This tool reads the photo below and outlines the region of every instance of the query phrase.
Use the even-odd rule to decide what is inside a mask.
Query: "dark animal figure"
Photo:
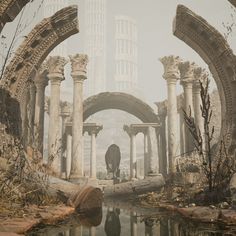
[[[119,215],[120,214],[119,209],[113,209],[113,211],[109,211],[109,209],[106,216],[105,227],[104,226],[105,230],[107,236],[120,236],[121,230],[121,226],[120,222]]]
[[[120,177],[120,172],[119,168],[121,156],[120,149],[116,144],[113,144],[109,146],[107,151],[105,155],[105,159],[107,171],[108,174],[111,173],[113,174],[113,179],[116,178]]]

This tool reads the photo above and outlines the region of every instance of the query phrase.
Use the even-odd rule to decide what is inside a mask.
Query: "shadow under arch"
[[[119,92],[104,92],[90,97],[85,100],[83,104],[83,117],[84,121],[89,117],[94,114],[102,110],[115,109],[121,110],[133,115],[145,123],[158,123],[159,119],[157,115],[151,107],[146,103],[130,94]]]
[[[204,19],[193,12],[183,5],[178,5],[176,15],[173,24],[173,34],[188,45],[197,52],[200,56],[208,65],[209,69],[213,76],[216,82],[220,97],[222,114],[221,131],[221,138],[225,137],[226,144],[230,146],[231,153],[235,149],[236,145],[236,74],[235,56],[228,44],[222,35]]]

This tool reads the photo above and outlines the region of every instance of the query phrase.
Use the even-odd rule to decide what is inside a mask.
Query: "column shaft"
[[[147,134],[145,131],[144,136],[144,176],[147,176],[148,174],[148,147],[147,149],[148,145]]]
[[[91,149],[90,164],[90,178],[92,178],[96,179],[96,136],[94,132],[92,132],[91,135]]]
[[[67,139],[66,143],[67,141],[66,150],[66,178],[68,179],[70,175],[71,167],[72,151],[71,153],[72,149],[72,137],[71,135],[67,133]]]
[[[174,170],[174,166],[173,166],[175,155],[176,157],[177,143],[177,124],[176,120],[177,114],[177,110],[176,91],[176,79],[167,79],[168,95],[168,107],[167,111],[168,121],[168,155],[169,165],[169,169],[172,173]]]
[[[50,98],[49,115],[49,124],[48,143],[49,159],[53,159],[52,165],[52,169],[57,173],[55,174],[60,174],[60,164],[61,164],[60,160],[60,156],[61,156],[59,152],[60,144],[60,137],[61,139],[60,132],[60,85],[61,81],[57,80],[51,80],[51,94]]]
[[[166,116],[162,116],[161,119],[161,125],[159,133],[159,151],[161,155],[160,154],[159,166],[159,170],[162,175],[165,176],[167,175],[167,151],[166,134]]]
[[[35,142],[37,146],[37,148],[43,156],[43,146],[44,128],[44,112],[45,100],[45,86],[43,85],[36,85],[36,92],[35,111],[35,116],[34,123],[35,125],[34,130],[34,134]]]
[[[77,80],[74,79],[74,84],[73,101],[73,105],[72,126],[72,157],[71,170],[71,174],[70,178],[76,178],[81,177],[84,175],[83,164],[83,81]]]
[[[132,178],[136,178],[136,138],[135,134],[131,134],[130,141],[130,176],[131,180]]]

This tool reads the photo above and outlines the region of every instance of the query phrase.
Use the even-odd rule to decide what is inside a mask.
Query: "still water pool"
[[[105,206],[101,209],[94,212],[89,216],[82,216],[74,215],[65,221],[53,226],[40,227],[27,235],[30,236],[211,236],[236,235],[236,227],[225,227],[217,225],[202,224],[186,220],[177,215],[174,215],[169,212],[156,210],[130,207],[125,206],[125,208],[121,209],[118,203],[111,206]]]

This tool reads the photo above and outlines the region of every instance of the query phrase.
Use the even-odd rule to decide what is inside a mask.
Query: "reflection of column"
[[[89,236],[96,236],[96,228],[95,227],[91,227],[90,229],[89,227]]]
[[[64,67],[67,62],[63,57],[57,56],[53,56],[55,57],[50,57],[47,62],[49,71],[48,76],[51,86],[51,91],[49,111],[49,123],[48,144],[49,160],[53,159],[52,164],[52,168],[55,172],[57,174],[61,173],[60,172],[60,158],[61,156],[59,151],[60,149],[60,140],[61,136],[60,127],[60,87],[61,83],[64,79]]]
[[[167,108],[167,104],[165,101],[163,102],[156,103],[156,104],[158,108],[158,114],[160,121],[161,125],[159,129],[159,153],[160,151],[159,160],[159,172],[164,176],[168,175],[167,174],[167,153],[166,134],[166,124]]]
[[[80,226],[75,227],[70,230],[70,236],[82,236],[83,234],[83,229],[82,225]]]
[[[194,73],[195,79],[193,83],[193,99],[194,113],[195,121],[197,126],[200,130],[201,134],[203,134],[204,130],[204,121],[202,116],[201,109],[200,107],[202,102],[200,92],[201,92],[200,81],[203,83],[205,82],[207,74],[206,73],[202,68],[198,67],[194,69]],[[204,135],[201,136],[204,137]]]
[[[192,90],[193,86],[194,74],[194,70],[195,64],[187,61],[188,62],[183,62],[179,64],[179,68],[181,76],[181,85],[183,86],[184,94],[184,109],[188,116],[194,116],[193,103],[193,92]],[[192,152],[194,148],[194,142],[191,134],[189,131],[188,127],[185,125],[185,135],[186,149],[186,153]]]
[[[45,89],[48,84],[48,80],[47,76],[48,70],[46,63],[45,63],[41,65],[41,67],[37,73],[35,80],[34,80],[36,88],[36,94],[35,109],[34,128],[34,137],[36,146],[38,150],[43,156],[43,147],[44,127],[44,116],[45,110],[44,112],[45,104]]]
[[[66,127],[66,123],[70,117],[71,113],[71,108],[69,103],[67,102],[61,102],[60,107],[61,105],[61,109],[62,127],[61,134],[62,138],[61,147],[62,150],[61,155],[61,178],[66,178],[66,159],[66,150],[67,142],[66,144],[67,138],[65,132]]]
[[[72,71],[71,75],[74,81],[73,100],[72,135],[73,139],[72,140],[72,156],[71,171],[70,178],[77,178],[82,177],[84,173],[83,166],[83,83],[86,78],[87,80],[86,73],[86,68],[88,61],[87,55],[80,54],[76,54],[76,55],[70,58],[72,66]]]
[[[130,222],[131,234],[129,235],[134,236],[138,236],[138,232],[137,221],[137,217],[136,213],[132,212],[130,214]]]
[[[186,144],[185,139],[185,125],[183,109],[184,109],[183,104],[184,106],[184,98],[183,94],[182,94],[178,96],[178,106],[179,120],[179,124],[180,140],[180,155],[183,155],[186,151],[185,142]]]
[[[166,79],[167,83],[168,91],[168,107],[167,111],[168,119],[168,150],[169,168],[169,172],[173,172],[174,170],[174,159],[176,155],[177,145],[177,125],[176,121],[177,113],[176,90],[176,83],[179,78],[179,74],[178,65],[180,61],[179,57],[169,56],[170,57],[165,57],[160,59],[164,67],[164,73],[163,78]]]

